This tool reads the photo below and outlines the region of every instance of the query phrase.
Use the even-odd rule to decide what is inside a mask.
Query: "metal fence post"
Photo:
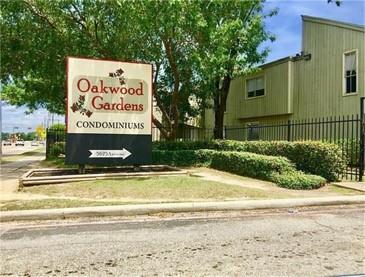
[[[291,141],[291,121],[289,118],[288,123],[287,127],[288,125],[287,130],[287,140],[290,141]]]
[[[364,161],[365,139],[365,112],[364,108],[365,102],[365,97],[361,97],[360,102],[360,144],[359,163],[359,180],[360,182],[363,180],[364,170]]]
[[[50,156],[50,142],[51,144],[50,140],[49,135],[49,130],[47,127],[46,132],[46,158],[47,160]]]

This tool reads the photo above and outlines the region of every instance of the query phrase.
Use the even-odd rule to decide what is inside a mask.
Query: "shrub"
[[[342,150],[345,153],[347,153],[347,165],[350,166],[358,166],[359,164],[360,150],[360,140],[358,139],[345,139],[341,140],[338,140],[334,143],[338,145]]]
[[[270,178],[270,180],[278,185],[278,186],[289,189],[316,189],[321,187],[325,185],[326,181],[323,177],[315,175],[311,175],[305,174],[301,172],[289,172],[281,175],[279,174],[272,174]]]
[[[50,155],[50,157],[57,157],[61,155],[62,153],[64,156],[65,152],[65,142],[57,142],[52,145],[51,146],[49,151]]]
[[[166,164],[174,166],[209,166],[212,160],[212,156],[215,151],[211,150],[180,150],[176,151],[162,150],[153,150],[152,155],[152,159],[154,164]]]
[[[270,176],[275,173],[278,174],[295,171],[294,165],[287,159],[283,157],[278,157],[266,156],[252,153],[242,152],[230,152],[232,151],[222,152],[217,151],[213,153],[213,158],[211,163],[211,167],[216,169],[225,171],[244,176],[260,178],[266,180],[270,180]]]
[[[156,150],[167,150],[171,151],[182,150],[189,150],[210,149],[214,149],[213,144],[212,146],[212,141],[159,141],[157,142],[153,142],[153,149]]]
[[[318,142],[316,141],[290,142],[284,141],[249,141],[213,140],[212,141],[194,142],[160,142],[153,147],[162,150],[182,150],[187,149],[191,150],[204,148],[205,149],[211,149],[223,151],[240,151],[272,156],[280,156],[285,157],[294,163],[297,169],[307,173],[321,176],[330,181],[335,181],[344,170],[346,166],[346,160],[340,147],[334,144]]]

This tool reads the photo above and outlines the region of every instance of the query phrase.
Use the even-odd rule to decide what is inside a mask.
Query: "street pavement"
[[[261,211],[222,213],[217,217],[208,215],[197,217],[174,215],[170,218],[163,215],[159,218],[138,217],[131,219],[96,219],[92,221],[73,221],[21,223],[11,223],[1,224],[0,243],[1,255],[0,276],[178,276],[337,276],[343,274],[354,274],[365,273],[365,250],[364,205],[350,206],[294,209],[276,211]]]
[[[13,199],[15,195],[14,193],[18,190],[18,179],[30,169],[36,167],[40,161],[45,159],[45,149],[43,146],[41,151],[32,155],[26,156],[20,156],[22,154],[34,150],[39,150],[39,147],[31,147],[30,142],[26,142],[26,146],[22,147],[22,146],[17,147],[13,146],[3,146],[3,157],[16,155],[20,155],[16,161],[7,163],[2,163],[0,166],[0,200],[6,200]]]

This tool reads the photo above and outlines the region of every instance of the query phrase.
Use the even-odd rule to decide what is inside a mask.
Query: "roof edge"
[[[287,56],[283,58],[282,58],[266,63],[259,66],[260,68],[264,68],[276,65],[287,62],[292,60],[292,56]]]
[[[311,22],[325,24],[340,27],[354,30],[362,32],[365,32],[365,26],[356,24],[339,21],[324,18],[308,16],[309,15],[301,15],[302,19],[302,21],[307,21]]]

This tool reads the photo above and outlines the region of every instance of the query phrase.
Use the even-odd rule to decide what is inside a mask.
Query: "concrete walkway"
[[[41,152],[38,154],[27,156],[20,156],[19,159],[13,162],[5,163],[1,163],[0,178],[1,182],[0,183],[0,200],[4,195],[15,194],[18,190],[18,179],[25,173],[29,170],[33,168],[37,167],[39,162],[45,159],[45,153]]]
[[[365,192],[365,182],[338,182],[333,184],[336,185],[336,186],[346,188],[355,190],[363,192]]]

